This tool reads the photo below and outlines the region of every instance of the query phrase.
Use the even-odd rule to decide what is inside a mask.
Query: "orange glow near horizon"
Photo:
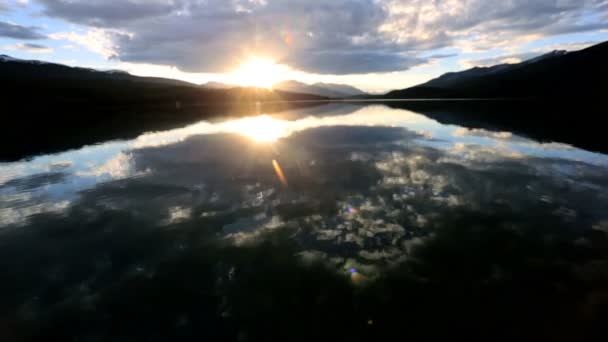
[[[276,83],[283,79],[282,75],[284,74],[287,69],[286,67],[278,64],[272,59],[259,57],[251,57],[245,61],[234,71],[231,74],[234,83],[241,86],[247,86],[271,89],[274,83]]]

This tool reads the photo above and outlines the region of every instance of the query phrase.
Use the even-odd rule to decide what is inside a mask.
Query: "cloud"
[[[12,10],[16,9],[20,7],[22,8],[28,4],[30,0],[14,0],[15,4],[14,5],[10,3],[10,0],[0,0],[0,13],[4,12],[8,12]]]
[[[7,50],[19,50],[24,51],[30,53],[44,54],[48,54],[53,52],[53,49],[42,45],[29,43],[20,43],[12,45],[2,47]]]
[[[292,56],[284,62],[291,65],[297,65],[299,69],[323,74],[355,74],[375,72],[389,72],[397,70],[405,70],[417,65],[425,64],[428,60],[412,56],[399,54],[388,52],[358,51],[352,52],[327,52],[311,53],[304,56]]]
[[[434,59],[432,60],[438,59],[449,58],[453,57],[457,57],[459,55],[455,53],[449,53],[444,54],[435,54],[427,57],[430,59]]]
[[[24,44],[19,44],[19,48],[26,51],[34,53],[51,53],[53,50],[50,48],[42,45],[29,43],[22,43]]]
[[[46,38],[43,34],[39,33],[40,28],[32,26],[23,26],[6,22],[0,21],[0,37],[4,37],[8,38],[30,40],[44,39]]]
[[[502,64],[514,64],[533,59],[555,50],[577,51],[599,43],[594,41],[589,41],[585,42],[577,42],[551,45],[525,52],[503,54],[491,57],[475,59],[464,59],[460,61],[460,65],[465,68],[482,67],[487,67]]]
[[[475,59],[464,59],[460,61],[460,66],[461,64],[464,68],[483,67],[487,67],[494,66],[500,64],[515,64],[538,56],[542,54],[531,52],[522,53],[501,55],[491,57]]]
[[[0,185],[0,190],[8,188],[14,188],[19,191],[24,192],[30,191],[51,184],[59,183],[65,180],[67,174],[60,172],[50,172],[48,173],[41,173],[36,175],[13,179],[5,183]]]
[[[398,35],[400,41],[432,38],[440,32],[450,38],[448,44],[456,46],[464,42],[473,45],[482,50],[494,47],[498,44],[511,42],[529,35],[544,36],[595,30],[608,27],[608,23],[592,16],[588,13],[606,13],[606,0],[565,0],[561,1],[549,0],[528,1],[520,0],[497,2],[491,2],[480,0],[463,1],[453,0],[431,2],[427,1],[395,1],[388,2],[390,16],[383,29]]]
[[[45,5],[45,14],[52,17],[59,17],[77,23],[95,26],[108,26],[115,25],[129,21],[149,17],[161,16],[171,12],[178,7],[180,1],[148,0],[109,1],[105,0],[40,0],[39,2]]]
[[[56,40],[66,40],[75,43],[84,47],[90,51],[101,55],[107,58],[111,58],[117,55],[116,46],[114,42],[115,38],[123,34],[122,32],[95,28],[82,33],[72,32],[61,32],[50,34],[49,38]]]
[[[187,72],[226,72],[251,55],[271,57],[296,69],[319,74],[345,74],[402,71],[427,62],[428,58],[419,57],[425,52],[440,48],[454,47],[466,50],[483,50],[552,35],[598,30],[608,28],[608,22],[601,19],[608,11],[607,0],[539,0],[534,2],[518,0],[500,2],[448,0],[443,1],[401,0],[215,0],[198,1],[190,0],[113,1],[91,0],[37,0],[42,4],[46,15],[88,26],[92,29],[124,33],[109,35],[113,53],[101,53],[107,57],[113,56],[124,62],[171,65]]]

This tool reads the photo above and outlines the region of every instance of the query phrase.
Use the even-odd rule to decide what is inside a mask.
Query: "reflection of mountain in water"
[[[591,123],[603,114],[596,103],[576,103],[525,101],[446,101],[343,102],[315,102],[246,104],[225,106],[207,106],[179,110],[179,117],[161,110],[146,110],[141,115],[149,118],[143,121],[121,120],[119,126],[116,121],[110,120],[91,126],[85,118],[80,118],[85,122],[75,121],[69,126],[45,126],[47,131],[52,130],[56,135],[53,141],[49,141],[46,134],[34,134],[42,123],[35,123],[36,128],[30,132],[29,124],[22,128],[13,127],[10,134],[3,135],[5,149],[0,149],[0,160],[15,160],[46,152],[50,152],[76,148],[113,139],[131,139],[145,132],[171,129],[199,121],[203,117],[216,121],[222,121],[229,117],[266,114],[275,114],[284,120],[300,120],[308,117],[325,118],[331,121],[332,117],[347,116],[364,108],[379,108],[378,105],[403,110],[405,114],[412,111],[447,124],[498,131],[512,131],[541,141],[569,143],[587,149],[608,152],[605,139],[600,139],[604,134],[603,126]],[[135,111],[128,115],[140,115]],[[343,124],[352,124],[348,120]],[[359,126],[363,122],[355,121]]]
[[[0,312],[14,318],[7,331],[41,340],[44,336],[138,340],[198,339],[295,340],[347,339],[352,340],[446,338],[563,339],[591,337],[603,328],[606,289],[608,180],[606,156],[584,152],[570,147],[539,144],[516,135],[446,126],[409,112],[374,105],[344,116],[313,118],[295,113],[286,116],[296,118],[291,135],[273,144],[256,144],[241,135],[212,131],[169,141],[170,134],[117,147],[110,145],[86,148],[81,152],[8,165],[2,172],[9,178],[0,186],[2,227]],[[271,161],[276,160],[289,183],[285,188],[276,174]],[[26,174],[39,167],[40,173]]]
[[[274,102],[266,105],[268,111],[276,110],[280,106],[277,101],[325,100],[324,97],[263,89],[238,87],[227,89],[212,89],[177,80],[136,76],[123,72],[94,70],[38,61],[21,60],[0,55],[0,92],[3,97],[3,130],[0,135],[0,160],[14,160],[32,155],[62,150],[119,138],[133,138],[146,131],[172,128],[221,115],[250,115],[255,112],[256,102]]]
[[[605,135],[604,126],[597,124],[597,118],[604,116],[604,106],[597,102],[537,101],[447,101],[404,101],[386,102],[388,106],[417,112],[444,123],[472,128],[482,128],[497,131],[510,131],[522,134],[541,141],[554,141],[572,144],[586,149],[599,151],[608,152],[608,145],[606,139],[599,138]]]

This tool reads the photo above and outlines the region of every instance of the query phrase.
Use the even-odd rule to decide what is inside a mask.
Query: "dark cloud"
[[[178,5],[178,1],[160,1],[156,0],[142,1],[133,0],[121,1],[90,0],[84,1],[53,0],[40,0],[39,2],[46,6],[45,14],[54,17],[59,17],[73,22],[90,25],[99,26],[108,26],[115,25],[129,21],[149,17],[166,15],[172,12]]]
[[[154,26],[149,25],[150,20],[144,19],[131,24],[124,30],[137,33],[132,36],[124,35],[118,43],[118,55],[121,60],[136,62],[141,61],[176,65],[184,71],[224,71],[250,55],[269,55],[296,68],[312,72],[341,74],[356,72],[361,73],[379,71],[403,70],[421,61],[410,57],[401,57],[382,37],[377,29],[386,18],[386,12],[373,1],[362,1],[344,0],[327,3],[319,1],[278,1],[268,3],[239,1],[229,2],[215,0],[204,4],[188,3],[172,15],[154,19]],[[388,51],[384,53],[368,51],[371,45]]]
[[[443,47],[459,47],[462,39],[480,49],[490,48],[528,34],[550,35],[597,30],[608,27],[607,23],[597,18],[608,11],[607,0],[541,0],[532,2],[519,0],[497,3],[478,0],[466,1],[432,2],[416,0],[336,0],[332,1],[312,0],[214,0],[200,1],[178,0],[129,1],[39,0],[47,15],[82,24],[124,33],[112,35],[115,42],[116,57],[122,61],[172,65],[189,72],[223,72],[250,55],[270,56],[297,69],[321,74],[341,74],[400,71],[425,62],[423,58],[416,58],[421,53]]]
[[[418,58],[389,52],[381,53],[370,51],[338,52],[331,52],[309,53],[304,56],[292,56],[283,62],[290,65],[297,65],[301,70],[325,74],[357,74],[373,72],[389,72],[397,70],[406,70],[413,66],[425,63],[427,59]]]
[[[449,58],[458,56],[458,54],[454,53],[447,53],[445,54],[436,54],[426,57],[429,59],[438,59]]]
[[[23,26],[0,21],[0,37],[4,37],[16,39],[34,40],[39,39],[44,39],[47,37],[39,32],[41,28],[30,26]]]
[[[45,46],[44,45],[28,43],[25,43],[21,45],[23,46],[23,47],[28,49],[39,50],[45,50],[49,48]]]
[[[49,173],[43,173],[32,176],[14,179],[5,183],[0,186],[0,191],[4,190],[8,188],[13,188],[20,191],[26,191],[31,190],[45,186],[51,184],[58,183],[64,181],[66,174],[61,172],[51,172]]]

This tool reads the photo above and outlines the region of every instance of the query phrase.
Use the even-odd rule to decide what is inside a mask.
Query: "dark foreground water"
[[[540,143],[511,133],[444,125],[417,113],[376,104],[331,104],[317,107],[231,120],[199,123],[179,129],[147,133],[128,141],[114,141],[19,162],[0,164],[0,341],[298,341],[384,341],[470,338],[488,340],[605,340],[608,326],[608,156],[557,143]]]

